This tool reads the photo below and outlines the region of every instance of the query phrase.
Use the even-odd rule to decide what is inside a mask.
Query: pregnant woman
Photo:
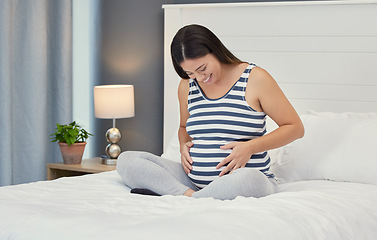
[[[124,152],[119,156],[117,170],[127,186],[131,187],[133,193],[157,195],[183,195],[191,197],[212,197],[216,199],[233,199],[238,196],[251,197],[262,197],[278,191],[278,186],[273,174],[269,171],[270,159],[267,150],[283,146],[303,136],[304,130],[302,123],[296,112],[274,80],[266,71],[251,63],[241,61],[231,53],[209,29],[199,25],[189,25],[180,29],[173,39],[171,46],[171,54],[174,67],[177,73],[182,79],[179,85],[178,94],[180,106],[180,123],[178,135],[180,143],[181,163],[174,162],[149,153],[132,151]],[[266,134],[266,119],[267,115],[276,122],[279,127],[271,133]]]

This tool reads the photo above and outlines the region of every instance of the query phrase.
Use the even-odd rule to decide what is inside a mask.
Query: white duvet
[[[280,193],[259,199],[239,197],[231,201],[223,201],[211,199],[195,199],[181,196],[177,197],[171,196],[156,197],[130,194],[129,189],[125,187],[116,171],[110,172],[55,180],[0,188],[0,239],[49,239],[201,239],[332,239],[377,239],[377,185],[323,181],[305,181],[282,184]]]

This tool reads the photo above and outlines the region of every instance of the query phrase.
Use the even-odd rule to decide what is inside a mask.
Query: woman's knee
[[[117,162],[117,170],[121,175],[125,173],[127,171],[131,170],[136,163],[137,163],[137,159],[139,159],[142,154],[142,152],[132,151],[124,151],[126,152],[122,152],[118,157]]]
[[[125,160],[139,157],[144,152],[136,151],[126,151],[122,152],[118,157],[118,160],[122,161],[126,161]]]
[[[122,166],[127,165],[131,162],[142,157],[143,153],[144,152],[136,151],[124,151],[118,156],[117,161],[117,169],[118,167],[118,166]]]
[[[135,184],[138,176],[136,176],[141,170],[145,168],[146,167],[141,165],[145,162],[140,160],[142,160],[142,158],[143,152],[133,151],[126,151],[124,152],[123,152],[118,156],[116,169],[118,173],[126,184],[128,186],[132,188]]]
[[[277,182],[273,179],[268,177],[263,173],[259,170],[250,168],[240,168],[233,172],[244,176],[239,177],[247,181],[254,189],[254,197],[260,197],[269,195],[277,192],[278,190],[278,185],[274,182]]]

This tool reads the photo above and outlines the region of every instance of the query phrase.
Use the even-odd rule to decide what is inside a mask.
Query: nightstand
[[[81,164],[75,164],[71,165],[62,163],[50,163],[46,165],[47,167],[47,180],[51,180],[56,179],[61,177],[78,176],[93,173],[98,173],[108,171],[116,170],[116,165],[105,165],[101,163],[102,158],[98,157],[99,158],[83,159]]]

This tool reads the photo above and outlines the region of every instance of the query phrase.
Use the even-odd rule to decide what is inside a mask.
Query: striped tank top
[[[266,133],[266,114],[263,112],[258,112],[251,108],[246,101],[245,96],[245,91],[249,75],[252,69],[256,65],[250,64],[245,70],[239,79],[223,97],[216,99],[210,99],[206,97],[195,79],[189,79],[190,88],[188,98],[188,110],[190,115],[186,124],[186,129],[194,144],[190,149],[190,155],[193,161],[191,172],[188,175],[192,182],[199,188],[203,188],[216,179],[224,167],[216,170],[216,165],[231,153],[231,149],[225,150],[220,149],[221,146],[231,142],[240,141],[247,141],[262,136]],[[267,152],[253,154],[245,167],[257,169],[261,171],[268,177],[273,177],[273,173],[269,172],[270,163],[270,159]]]

